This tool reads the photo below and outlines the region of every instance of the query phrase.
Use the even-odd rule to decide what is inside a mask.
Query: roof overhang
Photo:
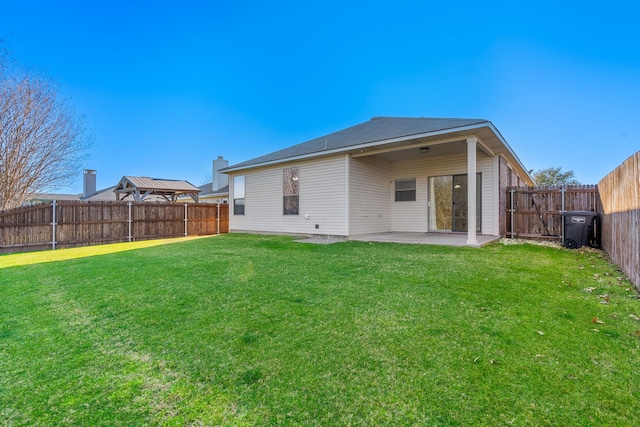
[[[222,173],[234,173],[279,164],[325,157],[340,154],[347,154],[356,157],[368,156],[414,148],[429,147],[459,142],[472,137],[477,138],[479,149],[491,156],[502,155],[508,162],[529,185],[534,185],[534,181],[525,167],[501,134],[491,122],[486,122],[450,129],[429,132],[363,143],[340,148],[321,151],[269,161],[236,167],[232,166],[222,169]]]

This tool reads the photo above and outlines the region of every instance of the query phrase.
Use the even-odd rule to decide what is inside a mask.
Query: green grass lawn
[[[554,425],[638,425],[640,418],[640,302],[631,284],[599,252],[569,250],[533,245],[493,245],[480,249],[352,242],[325,245],[299,244],[286,237],[234,235],[180,241],[151,247],[141,243],[0,256],[0,426],[42,425],[123,426],[150,425],[302,425],[306,426],[439,425]]]

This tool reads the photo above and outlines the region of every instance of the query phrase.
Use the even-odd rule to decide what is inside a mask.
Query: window
[[[416,178],[410,179],[403,179],[395,181],[395,202],[416,201]]]
[[[245,176],[234,176],[233,179],[233,215],[245,215]]]
[[[288,168],[283,170],[283,215],[299,215],[299,168]]]

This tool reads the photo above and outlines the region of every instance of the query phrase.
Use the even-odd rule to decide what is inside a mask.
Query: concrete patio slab
[[[325,244],[325,245],[334,243],[345,242],[346,238],[342,237],[328,236],[311,236],[298,240],[295,242],[302,243],[321,244]]]
[[[487,245],[500,239],[500,236],[489,236],[481,235],[477,236],[477,245],[467,245],[467,234],[449,233],[414,233],[390,232],[388,233],[379,233],[348,237],[348,238],[337,236],[309,236],[296,241],[300,243],[323,244],[330,244],[342,242],[349,240],[368,242],[382,242],[412,244],[419,244],[451,246],[458,246],[481,247]]]
[[[447,233],[413,233],[392,232],[388,233],[380,233],[349,237],[350,240],[369,242],[387,242],[411,244],[425,244],[451,246],[458,246],[481,247],[487,245],[500,239],[500,236],[495,236],[477,235],[477,245],[471,245],[467,244],[467,234]]]

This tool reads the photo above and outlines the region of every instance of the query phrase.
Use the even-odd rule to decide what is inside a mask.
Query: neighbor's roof
[[[42,193],[35,193],[29,199],[31,203],[40,202],[47,202],[55,200],[58,201],[80,201],[80,195],[66,194]]]
[[[200,197],[201,198],[209,196],[216,197],[224,196],[228,195],[229,189],[228,185],[217,190],[212,190],[212,182],[208,183],[198,187],[201,190]]]
[[[173,180],[144,177],[124,176],[115,188],[114,191],[122,190],[126,188],[130,188],[134,187],[141,191],[153,190],[158,191],[185,192],[197,192],[201,191],[199,188],[184,180]]]
[[[528,172],[506,141],[492,123],[486,119],[426,118],[375,117],[370,120],[348,128],[305,142],[222,169],[223,172],[231,172],[285,162],[341,153],[359,153],[386,148],[397,148],[418,142],[428,143],[439,139],[460,137],[461,140],[474,135],[480,138],[485,147],[494,153],[503,155],[525,176],[529,177]]]
[[[107,188],[96,191],[95,193],[86,197],[80,196],[80,200],[91,201],[116,201],[116,196],[113,191],[115,189],[115,185]]]

